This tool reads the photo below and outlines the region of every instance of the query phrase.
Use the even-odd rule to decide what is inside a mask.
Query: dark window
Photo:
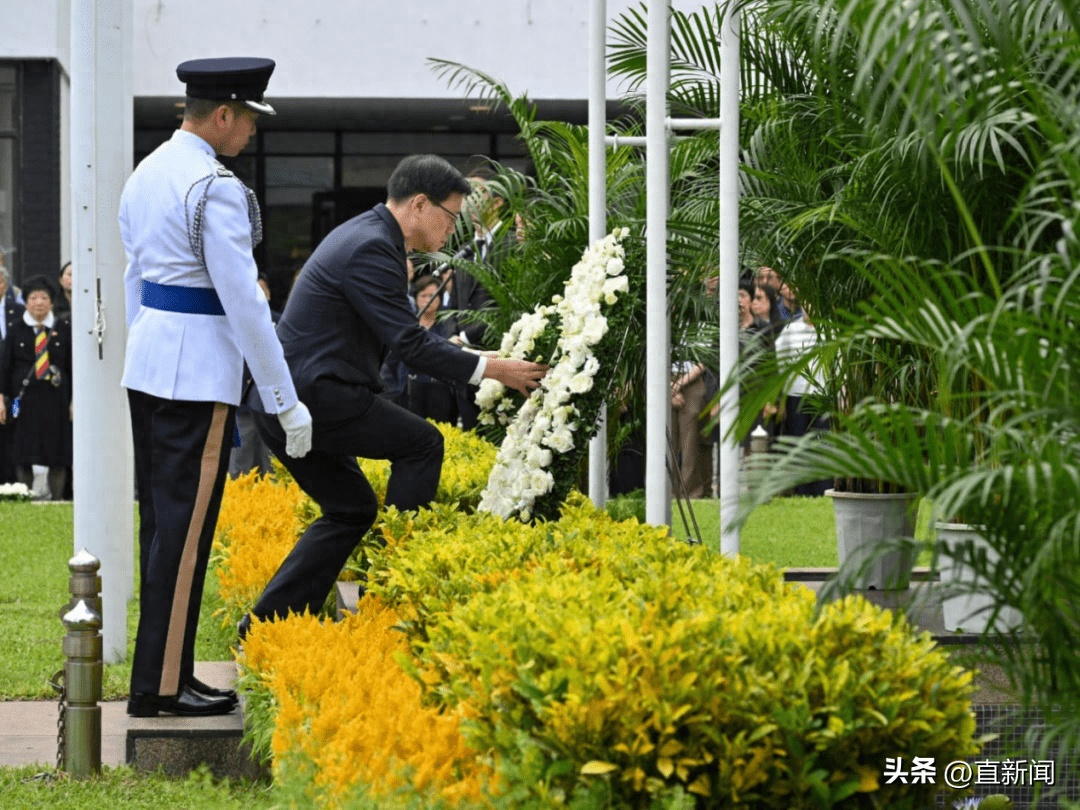
[[[17,68],[9,65],[0,65],[0,255],[10,271],[15,267],[15,250],[18,237],[15,218],[17,195],[16,183],[18,178],[17,172],[18,143],[17,138],[18,118]]]
[[[256,140],[239,158],[224,161],[259,197],[264,227],[264,240],[254,253],[259,269],[270,278],[274,307],[283,307],[294,274],[326,234],[337,225],[385,200],[386,182],[399,161],[410,153],[432,153],[441,155],[463,171],[475,165],[479,156],[492,157],[520,169],[526,167],[520,143],[511,135],[480,132],[399,131],[305,130],[280,130],[263,127],[270,122],[262,118]],[[135,130],[135,155],[136,163],[171,136],[171,131],[151,127]]]

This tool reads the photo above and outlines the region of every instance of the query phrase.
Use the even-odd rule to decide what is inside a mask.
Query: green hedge
[[[605,796],[619,807],[646,807],[685,788],[705,807],[806,808],[928,807],[937,785],[882,785],[886,757],[931,757],[942,763],[976,753],[969,674],[953,666],[927,635],[916,636],[905,621],[854,596],[816,611],[813,593],[798,584],[784,584],[778,569],[729,558],[671,541],[662,529],[616,521],[577,497],[559,521],[529,526],[440,508],[420,516],[389,515],[382,525],[390,545],[374,555],[371,589],[402,609],[415,659],[400,661],[425,687],[430,700],[466,711],[469,746],[500,763],[520,798],[556,803],[585,795]]]

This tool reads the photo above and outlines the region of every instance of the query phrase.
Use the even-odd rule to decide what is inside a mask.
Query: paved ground
[[[0,766],[21,766],[39,764],[43,767],[55,767],[57,755],[57,732],[58,704],[56,700],[42,701],[0,701]],[[129,718],[126,713],[126,701],[101,702],[102,712],[101,760],[104,766],[117,766],[125,764],[126,756],[127,734],[129,727],[145,728],[149,723],[164,728],[192,728],[205,725],[243,725],[238,711],[224,718],[180,718],[165,716],[151,719]],[[230,662],[196,663],[196,676],[208,684],[227,689],[235,679],[235,666]]]

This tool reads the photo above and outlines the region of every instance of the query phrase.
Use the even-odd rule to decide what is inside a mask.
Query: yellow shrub
[[[553,789],[569,796],[602,775],[625,806],[642,806],[679,785],[699,796],[704,807],[859,807],[865,795],[896,804],[929,799],[935,786],[884,786],[879,780],[887,756],[932,756],[943,762],[974,753],[970,676],[951,665],[927,636],[916,636],[904,620],[854,597],[815,611],[815,596],[806,587],[784,584],[777,568],[727,558],[671,540],[663,530],[632,521],[616,522],[578,496],[565,505],[561,520],[527,526],[482,515],[392,521],[396,542],[375,558],[370,590],[400,606],[410,620],[407,629],[419,663],[408,670],[439,704],[462,710],[469,719],[465,737],[475,749],[493,753],[501,764],[541,755]]]
[[[296,483],[286,476],[279,482],[255,472],[233,480],[227,480],[214,538],[214,549],[220,594],[225,604],[225,622],[230,621],[250,608],[294,545],[301,527],[297,511],[307,499]]]
[[[400,620],[396,613],[374,598],[362,600],[359,612],[339,623],[324,623],[307,614],[276,622],[255,622],[245,642],[241,676],[248,686],[269,691],[269,705],[277,707],[271,744],[277,771],[289,768],[294,757],[311,766],[315,788],[327,803],[338,804],[361,780],[375,793],[387,793],[408,785],[420,792],[434,791],[448,800],[479,798],[492,779],[491,771],[476,763],[475,753],[465,746],[458,727],[458,714],[421,705],[421,688],[403,674],[395,659],[407,654],[404,637],[395,627]]]

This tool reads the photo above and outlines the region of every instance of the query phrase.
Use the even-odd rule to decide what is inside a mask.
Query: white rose
[[[569,386],[570,391],[576,394],[583,394],[589,391],[593,386],[593,380],[592,376],[583,372],[574,376],[571,380]]]
[[[601,315],[591,319],[586,323],[582,332],[583,337],[589,345],[596,345],[603,337],[607,331],[607,320]]]
[[[606,268],[607,275],[614,276],[623,272],[625,266],[621,258],[615,258],[608,261]]]
[[[604,283],[603,288],[603,294],[605,302],[610,305],[616,303],[616,293],[628,291],[628,280],[625,275],[616,277],[607,279]]]
[[[557,429],[550,434],[545,440],[545,444],[558,452],[567,452],[573,449],[573,437],[570,429],[564,426]]]
[[[550,490],[553,484],[553,476],[548,472],[541,470],[536,470],[532,472],[529,482],[531,490],[538,495],[544,494]]]
[[[527,455],[527,461],[529,465],[535,469],[545,468],[549,466],[553,457],[551,451],[537,444],[535,444],[529,448]]]

